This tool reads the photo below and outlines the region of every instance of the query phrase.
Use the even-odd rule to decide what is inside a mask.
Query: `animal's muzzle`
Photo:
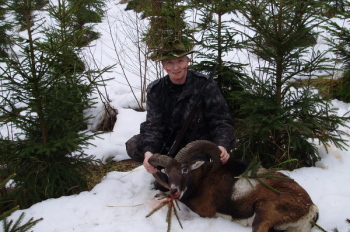
[[[170,194],[173,199],[179,199],[180,195],[180,193],[178,189],[176,188],[171,188],[170,190]]]

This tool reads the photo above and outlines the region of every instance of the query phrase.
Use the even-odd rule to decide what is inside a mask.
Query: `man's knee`
[[[126,143],[126,151],[130,158],[138,162],[142,163],[144,159],[144,155],[141,149],[141,138],[140,134],[138,134],[129,139]]]

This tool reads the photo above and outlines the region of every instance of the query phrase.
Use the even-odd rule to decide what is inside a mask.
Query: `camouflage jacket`
[[[168,75],[151,83],[147,89],[147,97],[146,106],[147,112],[146,121],[141,124],[140,129],[142,140],[142,152],[149,151],[153,153],[159,153],[166,142],[168,149],[172,144],[178,131],[181,129],[182,124],[190,113],[195,104],[195,100],[208,78],[207,76],[188,69],[186,83],[182,86],[173,85]],[[183,147],[189,142],[200,139],[210,140],[216,144],[224,147],[229,151],[233,145],[233,120],[231,116],[225,100],[215,82],[211,79],[201,94],[199,109],[193,119],[184,137],[179,149]],[[173,135],[168,142],[166,140],[172,133]],[[162,154],[167,154],[163,150]]]

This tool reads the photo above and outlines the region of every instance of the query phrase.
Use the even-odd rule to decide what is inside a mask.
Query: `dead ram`
[[[230,158],[226,164],[221,165],[220,158],[220,151],[216,145],[208,141],[200,140],[188,144],[185,148],[181,149],[175,158],[171,158],[163,155],[155,154],[150,158],[149,162],[154,166],[159,166],[164,167],[165,172],[168,177],[168,183],[163,183],[158,174],[154,174],[157,180],[170,189],[171,197],[179,200],[187,206],[194,212],[203,217],[213,217],[222,216],[238,222],[245,226],[252,226],[252,232],[266,232],[272,230],[294,232],[306,232],[311,230],[312,226],[311,222],[316,222],[318,218],[318,208],[314,204],[306,191],[297,183],[293,179],[272,178],[262,179],[265,183],[277,191],[273,191],[262,184],[257,179],[237,178],[248,168],[245,163]],[[191,160],[192,156],[205,152],[211,156],[212,162],[198,161]],[[286,176],[279,172],[272,173],[276,176]],[[260,168],[258,172],[262,173],[268,170]]]

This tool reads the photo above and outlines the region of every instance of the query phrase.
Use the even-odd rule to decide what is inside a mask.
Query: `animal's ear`
[[[190,165],[190,169],[193,170],[198,168],[206,162],[204,161],[197,161],[195,162]]]

